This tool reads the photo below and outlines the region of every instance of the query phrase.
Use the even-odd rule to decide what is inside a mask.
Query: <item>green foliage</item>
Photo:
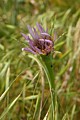
[[[21,36],[21,32],[28,33],[26,27],[28,23],[32,26],[36,26],[36,22],[40,22],[44,28],[48,27],[49,32],[52,36],[53,39],[55,35],[54,32],[56,32],[56,36],[57,40],[54,41],[54,50],[52,54],[53,59],[51,64],[53,67],[54,71],[55,87],[55,91],[51,91],[56,94],[55,101],[55,120],[78,120],[80,115],[80,89],[79,91],[80,85],[80,57],[80,20],[80,0],[43,0],[37,1],[39,0],[2,0],[0,3],[0,24],[1,22],[0,29],[0,120],[37,120],[41,119],[42,120],[51,120],[51,106],[50,87],[48,83],[49,77],[48,79],[48,74],[46,69],[40,58],[25,52],[22,52],[21,49],[27,44],[23,37]]]

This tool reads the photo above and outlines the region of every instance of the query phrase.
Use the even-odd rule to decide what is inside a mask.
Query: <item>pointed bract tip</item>
[[[22,51],[24,51],[24,48],[22,48]]]

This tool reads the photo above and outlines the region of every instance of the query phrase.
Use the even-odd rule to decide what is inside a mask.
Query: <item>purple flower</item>
[[[30,52],[34,54],[39,54],[48,55],[50,52],[51,54],[51,52],[53,49],[53,42],[51,37],[47,32],[47,30],[45,31],[40,24],[37,23],[37,26],[38,30],[34,29],[36,28],[31,28],[29,24],[27,27],[28,27],[28,30],[30,34],[32,37],[31,38],[23,33],[22,34],[23,37],[28,41],[29,47],[23,48],[21,49],[29,52]]]

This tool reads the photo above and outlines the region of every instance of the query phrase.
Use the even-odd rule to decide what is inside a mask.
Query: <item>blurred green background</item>
[[[57,103],[59,106],[59,115],[58,120],[79,120],[80,116],[80,0],[0,0],[0,97],[0,119],[5,120],[38,120],[39,116],[40,115],[40,120],[50,120],[44,116],[47,114],[49,106],[50,106],[50,93],[48,83],[46,77],[44,77],[45,79],[44,97],[43,102],[41,114],[42,115],[39,114],[40,110],[40,102],[42,94],[42,84],[41,80],[42,75],[40,71],[40,69],[36,62],[32,59],[28,57],[27,53],[21,51],[22,47],[26,46],[25,45],[25,41],[23,37],[21,36],[21,32],[28,33],[26,25],[30,24],[31,26],[35,26],[37,22],[41,23],[44,28],[48,27],[49,31],[52,35],[53,36],[54,35],[54,31],[56,31],[57,35],[57,39],[59,36],[59,40],[55,41],[55,51],[60,51],[60,53],[58,52],[54,52],[53,56],[54,60],[53,59],[53,64],[55,75],[56,90],[58,95],[58,99]]]

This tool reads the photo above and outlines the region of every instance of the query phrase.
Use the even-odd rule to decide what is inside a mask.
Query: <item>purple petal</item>
[[[36,39],[39,39],[39,36],[35,28],[33,28],[34,30],[35,35]]]
[[[39,48],[35,47],[35,50],[40,54],[42,54],[41,50]]]
[[[51,36],[47,33],[41,33],[42,38],[44,38],[52,41],[52,40]]]
[[[23,33],[21,33],[24,38],[29,41],[30,40],[29,36],[28,36]]]
[[[42,38],[51,39],[51,36],[47,33],[41,33]]]
[[[34,50],[35,52],[35,47],[33,41],[30,41],[29,44],[30,48]]]
[[[44,32],[45,32],[45,31],[40,24],[37,23],[36,26],[37,24],[38,29],[41,33]]]
[[[37,53],[32,50],[33,49],[27,48],[22,48],[22,52],[24,50],[30,52],[34,54],[35,54]]]
[[[41,33],[41,35],[51,37],[48,33]]]
[[[53,42],[51,40],[43,39],[39,39],[39,41],[50,43],[52,44]]]
[[[34,39],[36,39],[33,31],[31,27],[29,26],[31,25],[26,26],[28,27],[29,32],[33,38]]]
[[[39,53],[40,54],[42,54],[41,50],[35,46],[33,44],[31,40],[29,43],[30,48]]]

